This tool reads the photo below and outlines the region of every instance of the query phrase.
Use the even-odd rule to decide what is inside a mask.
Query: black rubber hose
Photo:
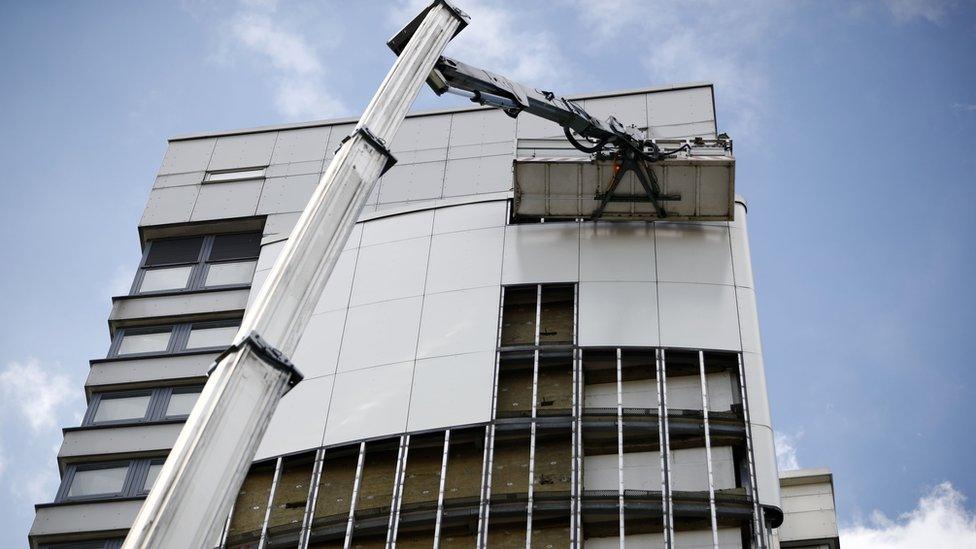
[[[586,153],[593,153],[601,151],[605,146],[608,140],[609,139],[604,139],[590,147],[586,147],[573,136],[571,131],[568,127],[564,127],[564,133],[567,139],[576,149]]]

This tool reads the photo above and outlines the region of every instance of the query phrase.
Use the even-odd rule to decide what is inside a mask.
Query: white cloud
[[[685,4],[661,1],[650,3],[633,0],[613,0],[609,2],[592,2],[581,0],[577,5],[581,18],[595,29],[596,45],[607,47],[624,41],[656,84],[668,84],[698,81],[709,81],[715,83],[717,100],[725,107],[719,110],[729,113],[730,128],[738,138],[753,132],[769,95],[769,83],[764,64],[765,54],[784,21],[778,16],[790,5],[769,0],[747,0],[731,3],[718,0],[707,0],[697,3],[692,10]]]
[[[957,103],[952,104],[952,109],[957,112],[970,113],[976,113],[976,104],[968,103]]]
[[[467,0],[458,6],[471,17],[471,22],[448,46],[445,55],[475,66],[497,73],[524,84],[543,89],[555,89],[570,85],[572,71],[570,63],[559,46],[559,40],[551,32],[544,30],[545,22],[526,16],[525,6],[489,0]],[[399,8],[391,12],[391,22],[399,27],[411,19],[429,4],[429,0],[411,0],[400,3]]]
[[[948,482],[943,482],[919,499],[915,509],[894,519],[888,517],[879,511],[875,511],[868,520],[840,530],[841,545],[846,549],[899,549],[932,548],[976,548],[976,514],[964,507],[965,497]]]
[[[800,431],[792,435],[776,431],[774,439],[778,469],[781,471],[799,469],[800,465],[797,456],[797,450],[796,445],[798,440],[803,437],[803,432]]]
[[[305,36],[292,26],[287,25],[277,12],[277,2],[265,0],[243,0],[241,9],[231,18],[230,29],[236,44],[255,54],[266,63],[270,78],[275,84],[275,108],[285,117],[292,120],[301,119],[333,117],[347,112],[345,105],[326,85],[326,71],[316,50]]]
[[[945,21],[948,13],[957,3],[953,0],[884,0],[884,5],[897,23],[902,24],[912,22],[917,19],[925,20],[931,23],[940,24]]]
[[[9,361],[0,373],[0,474],[0,488],[24,505],[50,500],[59,481],[54,460],[61,440],[60,425],[79,421],[84,403],[79,380],[74,380],[56,363],[46,363],[33,358],[22,361]]]
[[[77,386],[68,376],[57,371],[57,365],[49,368],[36,359],[31,358],[24,362],[9,362],[4,370],[0,374],[0,393],[3,397],[4,408],[10,407],[21,416],[35,435],[57,426],[60,414],[68,408],[72,407],[81,398]],[[5,409],[4,415],[11,413]]]

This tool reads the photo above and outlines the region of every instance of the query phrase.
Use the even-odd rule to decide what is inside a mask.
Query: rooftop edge
[[[359,117],[352,116],[339,118],[313,121],[261,126],[232,130],[184,134],[168,138],[168,142],[207,138],[260,133],[272,131],[318,127],[352,123],[358,122]],[[637,88],[613,91],[597,92],[567,96],[568,99],[579,100],[626,96],[647,93],[652,93],[700,88],[714,88],[714,83],[702,81],[651,87]],[[495,107],[481,106],[466,106],[424,110],[407,114],[407,118],[419,117],[460,112],[464,112],[493,109]],[[713,92],[713,114],[714,112],[714,90]]]

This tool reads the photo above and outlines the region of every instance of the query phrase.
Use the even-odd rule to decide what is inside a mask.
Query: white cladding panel
[[[200,139],[174,142],[169,144],[159,171],[159,175],[204,171],[208,168],[217,139],[213,138]],[[197,182],[202,181],[202,177]]]
[[[266,166],[270,163],[278,135],[277,131],[260,133],[228,136],[223,136],[218,138],[208,167],[208,171],[234,169],[249,167],[261,167]]]
[[[332,130],[331,126],[290,130],[278,132],[277,140],[270,160],[271,164],[291,164],[304,162],[317,161],[321,166],[321,160],[326,157],[327,145]]]
[[[650,282],[582,282],[579,286],[579,317],[580,345],[589,346],[657,346],[659,342],[657,299],[657,289],[655,284]]]
[[[495,360],[495,353],[491,351],[428,358],[417,360],[415,369],[407,429],[415,431],[481,422],[490,414]]]
[[[481,351],[495,351],[498,320],[499,289],[495,287],[478,288],[426,295],[424,302],[416,357],[423,358],[453,355]]]

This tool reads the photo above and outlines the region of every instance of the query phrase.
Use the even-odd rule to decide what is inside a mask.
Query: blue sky
[[[736,139],[738,191],[747,197],[770,395],[784,463],[833,468],[845,548],[976,545],[976,477],[972,469],[976,369],[969,347],[976,323],[976,205],[976,3],[964,0],[882,0],[851,3],[759,0],[683,3],[613,1],[528,3],[457,0],[474,21],[448,50],[452,56],[564,94],[707,80],[715,82],[719,125]],[[0,321],[0,503],[0,547],[22,546],[33,515],[32,502],[51,500],[58,482],[54,460],[62,426],[76,425],[84,406],[82,387],[88,359],[105,355],[109,296],[125,292],[140,254],[136,226],[169,135],[358,114],[393,60],[383,42],[414,12],[416,4],[185,0],[181,2],[3,2],[0,6],[0,106],[0,162],[6,170],[0,189],[0,249],[7,262],[0,275],[6,309]],[[416,106],[427,108],[457,104],[424,91]]]

